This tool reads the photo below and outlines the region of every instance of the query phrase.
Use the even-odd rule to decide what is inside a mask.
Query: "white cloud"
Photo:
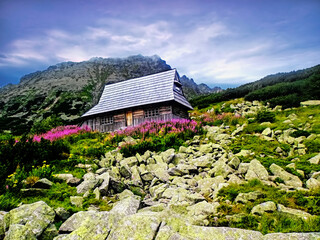
[[[182,73],[192,77],[198,82],[207,82],[224,83],[232,81],[242,83],[255,80],[269,73],[273,73],[275,69],[285,68],[289,66],[295,66],[296,62],[310,57],[315,60],[320,54],[314,50],[285,52],[291,45],[280,39],[268,39],[267,34],[265,37],[247,36],[241,33],[232,31],[228,25],[220,21],[212,21],[202,22],[201,26],[191,23],[186,24],[184,29],[175,22],[163,21],[154,21],[147,24],[136,21],[129,22],[117,19],[107,19],[99,21],[101,25],[84,27],[82,32],[69,32],[58,29],[46,30],[42,35],[14,41],[8,51],[3,53],[6,57],[0,59],[0,66],[23,65],[35,64],[39,62],[50,65],[62,61],[83,61],[95,57],[123,57],[135,54],[152,55],[157,54]]]

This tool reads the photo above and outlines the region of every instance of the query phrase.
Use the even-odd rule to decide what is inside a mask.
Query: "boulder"
[[[201,153],[206,154],[212,152],[212,145],[210,144],[202,144],[201,146],[200,144],[199,150]]]
[[[39,237],[43,232],[54,220],[55,214],[54,210],[50,207],[43,201],[39,201],[31,204],[25,204],[19,207],[12,210],[4,216],[4,226],[5,230],[11,229],[11,225],[20,224],[24,225],[24,228],[20,227],[16,227],[23,231],[28,231],[23,229],[27,228],[33,233],[35,237]]]
[[[273,174],[274,175],[280,178],[284,181],[287,186],[293,187],[295,188],[302,187],[302,181],[296,176],[290,173],[289,173],[279,166],[273,163],[270,167],[270,170]]]
[[[168,164],[171,163],[175,156],[175,149],[172,148],[165,151],[166,152],[161,152],[160,156],[161,156],[164,162]]]
[[[306,187],[311,190],[313,190],[320,189],[320,181],[314,178],[310,178],[310,179],[306,181]]]
[[[319,164],[320,162],[320,152],[319,154],[313,157],[308,160],[311,164]]]
[[[44,240],[50,240],[57,236],[58,235],[58,231],[56,227],[52,222],[43,232],[39,239]]]
[[[245,204],[249,201],[253,201],[252,202],[256,200],[262,196],[264,195],[262,193],[258,191],[253,191],[255,192],[243,193],[239,193],[236,198],[235,201],[237,203],[241,203]]]
[[[102,180],[102,184],[99,186],[99,190],[102,196],[106,196],[109,189],[110,176],[109,172],[104,172],[104,173],[98,176],[97,175],[97,179],[101,179]]]
[[[197,167],[203,167],[201,168],[211,167],[211,161],[210,161],[208,156],[206,155],[204,156],[200,156],[202,157],[196,158],[191,160],[190,163],[191,164]]]
[[[95,179],[91,179],[83,181],[81,184],[76,187],[77,188],[77,192],[78,194],[82,194],[95,188],[100,184],[101,184],[102,180],[100,179],[93,178]]]
[[[60,226],[60,232],[70,232],[72,229],[71,233],[60,239],[66,240],[83,239],[90,239],[105,240],[109,234],[112,224],[109,220],[109,212],[88,211],[86,212],[79,212],[75,214],[79,215],[73,218],[73,216]],[[66,229],[69,231],[62,231],[62,229]],[[78,218],[83,217],[80,219]]]
[[[87,220],[92,221],[97,218],[98,214],[98,212],[96,211],[92,211],[92,210],[90,211],[81,211],[74,214],[70,217],[60,226],[59,231],[61,233],[70,233],[77,229],[78,228]]]
[[[320,233],[318,232],[313,232],[311,233],[270,233],[265,235],[263,239],[266,240],[313,240],[320,239]]]
[[[5,234],[4,223],[4,217],[7,213],[8,212],[0,211],[0,239],[2,239],[4,234]]]
[[[245,150],[243,149],[238,153],[234,155],[239,156],[248,157],[254,155],[254,153],[250,150]]]
[[[140,206],[141,199],[140,197],[135,195],[131,195],[131,196],[124,197],[123,199],[120,199],[120,201],[116,202],[110,212],[111,214],[115,214],[119,216],[128,216],[136,213]]]
[[[227,165],[225,161],[220,159],[212,165],[214,167],[209,171],[209,175],[217,177],[218,176],[223,176],[221,177],[226,178],[228,175],[233,173],[235,171],[228,165]]]
[[[228,161],[228,165],[234,169],[237,169],[240,163],[240,159],[236,156],[233,156],[229,162]]]
[[[108,240],[129,239],[142,240],[142,239],[146,240],[150,240],[154,239],[161,223],[161,219],[159,213],[151,212],[141,212],[134,214],[122,219],[118,224],[116,228],[113,229],[108,237]]]
[[[10,227],[10,228],[6,234],[4,240],[37,240],[36,236],[33,233],[29,228],[24,225],[20,224],[12,224]]]
[[[217,208],[221,205],[217,202],[215,202],[211,204],[206,201],[201,201],[203,202],[200,202],[191,206],[187,207],[188,215],[190,218],[190,223],[197,225],[206,225],[209,223],[207,219],[208,216],[217,213]]]
[[[80,184],[81,180],[81,179],[74,177],[67,179],[66,182],[68,185],[73,186],[78,186]]]
[[[56,174],[53,176],[59,179],[67,181],[69,178],[73,178],[73,175],[71,174]]]
[[[263,180],[268,180],[269,175],[267,171],[264,167],[258,160],[254,159],[250,162],[248,170],[245,176],[245,179],[248,180],[256,179]]]
[[[281,212],[293,215],[297,217],[301,218],[305,220],[308,220],[311,216],[312,218],[312,215],[308,213],[301,210],[294,209],[285,207],[284,205],[278,204],[278,206],[277,210],[280,212]]]
[[[265,129],[264,129],[262,133],[260,133],[264,136],[271,137],[272,135],[272,131],[269,127]]]
[[[133,157],[125,158],[121,161],[120,162],[120,166],[127,166],[131,168],[132,166],[137,165],[138,161],[136,157],[134,155]]]
[[[277,208],[276,204],[272,201],[269,201],[262,203],[253,207],[251,211],[251,214],[260,215],[260,216],[264,214],[266,212],[271,213],[269,212],[273,212],[277,210]]]
[[[221,176],[216,176],[218,177],[210,178],[206,178],[198,180],[197,183],[198,187],[197,188],[200,194],[205,195],[209,195],[213,190],[213,186],[214,184],[218,184],[226,182],[224,178]]]
[[[61,207],[59,207],[55,209],[56,216],[60,219],[62,220],[66,220],[70,217],[70,213],[68,211]]]
[[[132,168],[131,166],[131,180],[133,185],[142,187],[143,185],[142,179],[141,179],[138,168],[137,166],[133,166]]]
[[[39,188],[46,189],[50,189],[53,184],[52,182],[45,178],[41,178],[43,179],[39,179],[32,187],[33,188]]]
[[[82,207],[84,198],[80,196],[70,196],[70,200],[71,204],[81,208]]]

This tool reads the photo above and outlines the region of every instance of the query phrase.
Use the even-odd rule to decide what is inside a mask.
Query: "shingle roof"
[[[134,79],[132,79],[113,84],[105,85],[102,95],[97,105],[90,109],[90,110],[81,116],[84,117],[117,110],[149,104],[151,104],[168,101],[175,101],[192,110],[192,107],[185,97],[181,94],[173,90],[175,81],[179,81],[176,69],[167,71]]]

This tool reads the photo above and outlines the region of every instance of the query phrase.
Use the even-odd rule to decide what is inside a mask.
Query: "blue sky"
[[[0,86],[10,83],[18,83],[21,76],[39,70],[45,70],[48,66],[65,61],[83,61],[95,57],[125,57],[138,54],[149,56],[156,54],[173,67],[177,68],[180,74],[193,78],[198,83],[202,82],[212,86],[234,86],[260,79],[269,74],[296,70],[320,64],[320,0],[314,0],[197,0],[156,0],[103,0],[0,0]]]

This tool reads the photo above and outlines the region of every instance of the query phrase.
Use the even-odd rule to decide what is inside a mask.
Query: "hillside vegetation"
[[[136,127],[110,133],[93,132],[89,129],[72,126],[58,127],[44,134],[20,137],[2,133],[0,140],[1,184],[0,208],[1,212],[0,225],[0,236],[6,235],[6,239],[13,239],[21,234],[28,234],[39,239],[166,239],[177,237],[184,239],[253,239],[287,239],[291,237],[308,239],[319,238],[319,234],[306,232],[320,232],[320,106],[312,106],[284,109],[278,106],[274,108],[257,101],[250,102],[242,99],[216,103],[208,108],[191,112],[192,120],[180,120],[164,122],[148,122]],[[33,214],[34,209],[38,209],[37,215]]]
[[[278,105],[280,105],[286,108],[291,107],[298,107],[302,101],[314,99],[319,99],[320,93],[320,65],[319,65],[302,70],[285,73],[280,73],[267,76],[257,81],[240,86],[236,88],[228,89],[220,93],[216,93],[192,99],[191,103],[193,107],[203,108],[207,107],[211,104],[229,100],[236,98],[245,98],[245,100],[252,101],[256,100],[260,101],[269,102],[271,107]]]

